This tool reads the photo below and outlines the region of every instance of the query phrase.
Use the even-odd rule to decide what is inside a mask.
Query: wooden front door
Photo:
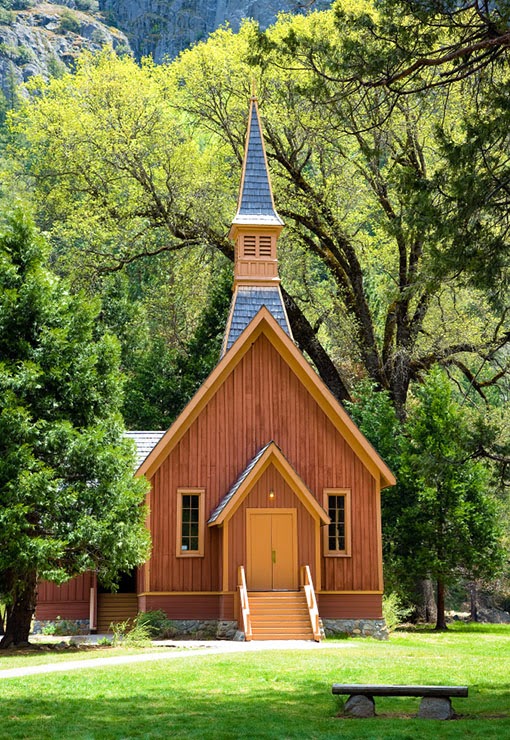
[[[247,586],[249,590],[297,590],[298,585],[296,509],[247,509]]]

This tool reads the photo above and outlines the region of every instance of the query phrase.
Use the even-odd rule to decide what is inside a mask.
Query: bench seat
[[[400,685],[369,685],[353,684],[333,684],[332,691],[333,694],[365,695],[366,696],[394,696],[429,697],[468,697],[468,686],[454,686]]]
[[[351,717],[366,718],[375,716],[374,696],[421,697],[421,702],[418,717],[425,719],[451,719],[455,716],[451,703],[451,697],[468,697],[468,686],[439,686],[411,685],[333,684],[332,693],[336,695],[349,695],[343,711],[344,716]]]

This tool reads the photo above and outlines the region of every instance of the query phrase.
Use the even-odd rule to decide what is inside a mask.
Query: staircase
[[[106,633],[110,631],[110,625],[132,619],[137,615],[138,609],[138,599],[136,594],[116,594],[98,594],[97,615],[97,633]]]
[[[248,596],[253,640],[314,640],[306,597],[304,591],[291,591],[277,592],[272,591],[268,592],[249,592]]]

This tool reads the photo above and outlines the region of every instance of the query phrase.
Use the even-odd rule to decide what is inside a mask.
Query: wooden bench
[[[393,696],[422,697],[418,717],[430,719],[450,719],[455,717],[451,703],[451,697],[468,697],[468,686],[430,686],[408,685],[373,685],[351,684],[333,684],[332,693],[336,695],[350,695],[345,705],[343,715],[353,717],[375,717],[375,707],[374,696]]]

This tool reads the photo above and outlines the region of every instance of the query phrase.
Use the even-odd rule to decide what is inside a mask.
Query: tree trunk
[[[351,400],[349,392],[339,373],[331,359],[320,343],[312,327],[293,299],[285,290],[281,288],[288,316],[294,336],[301,350],[307,352],[315,365],[321,378],[338,401]]]
[[[5,633],[0,643],[0,649],[4,649],[12,646],[23,646],[29,644],[29,637],[32,618],[35,611],[37,591],[37,575],[35,571],[25,574],[23,580],[18,582],[15,593],[14,602],[6,607],[6,620]]]
[[[474,622],[478,621],[477,598],[477,586],[474,581],[470,583],[470,620]]]
[[[433,585],[431,580],[427,578],[422,578],[417,580],[415,590],[415,608],[417,620],[427,623],[432,623],[436,621],[437,617],[437,610]]]
[[[437,588],[437,618],[436,623],[435,630],[440,631],[447,630],[445,615],[445,585],[442,579],[438,577]]]

